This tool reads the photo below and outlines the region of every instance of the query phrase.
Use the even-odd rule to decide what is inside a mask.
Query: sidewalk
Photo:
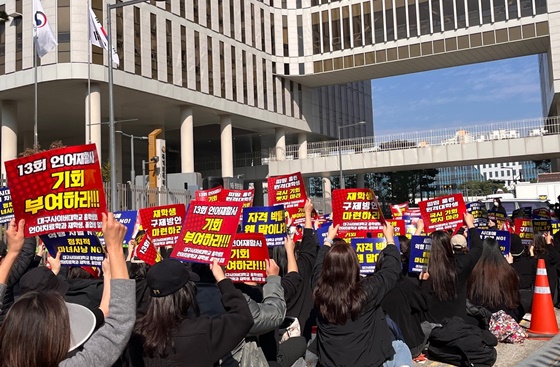
[[[497,347],[498,357],[493,367],[507,367],[516,366],[523,367],[527,366],[533,367],[560,366],[560,334],[548,341],[544,340],[536,340],[528,339],[522,344],[511,344],[499,343]],[[427,360],[426,362],[414,363],[414,367],[438,367],[451,366],[448,364]],[[556,317],[557,321],[560,320],[560,310],[555,309]],[[524,327],[529,325],[522,324]]]

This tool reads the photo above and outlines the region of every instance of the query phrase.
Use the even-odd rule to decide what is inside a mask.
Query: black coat
[[[380,366],[396,353],[392,347],[393,336],[389,328],[383,311],[381,307],[381,301],[390,290],[395,286],[401,271],[401,262],[399,250],[393,245],[388,245],[383,252],[383,262],[373,275],[362,280],[362,285],[367,295],[367,302],[365,308],[356,320],[348,319],[344,325],[335,325],[329,324],[319,315],[317,319],[318,329],[318,349],[319,365],[329,367],[333,366],[372,367]],[[319,252],[314,272],[314,284],[318,280],[322,269],[324,257],[331,247],[323,246]]]

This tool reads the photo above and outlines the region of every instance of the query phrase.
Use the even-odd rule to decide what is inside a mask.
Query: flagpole
[[[92,59],[91,50],[91,17],[90,12],[91,6],[91,2],[92,1],[88,0],[88,8],[86,12],[87,16],[88,28],[88,37],[89,41],[88,50],[88,116],[88,127],[87,125],[88,133],[88,143],[92,143],[92,129],[91,131],[92,125],[91,118],[92,114],[91,109],[91,63]]]
[[[34,97],[34,144],[33,146],[34,150],[38,150],[39,146],[38,145],[38,87],[37,64],[37,55],[36,51],[37,35],[35,35],[34,40]]]

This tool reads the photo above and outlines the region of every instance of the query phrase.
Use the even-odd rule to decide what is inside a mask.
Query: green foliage
[[[109,182],[111,178],[111,169],[110,162],[108,161],[101,163],[101,170],[103,181],[104,182]]]

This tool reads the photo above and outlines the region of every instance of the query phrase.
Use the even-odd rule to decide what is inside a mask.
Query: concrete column
[[[356,174],[357,188],[365,188],[365,174],[361,173],[363,174]]]
[[[298,136],[298,140],[299,150],[298,155],[299,159],[306,159],[307,157],[307,134],[305,133],[299,133]]]
[[[122,135],[119,133],[115,133],[115,145],[116,167],[116,171],[117,183],[123,183],[123,169],[122,162],[123,164],[122,155]],[[122,127],[121,123],[116,123],[115,128],[116,131],[122,131]]]
[[[275,131],[275,137],[276,145],[275,143],[276,151],[276,160],[279,161],[284,161],[286,158],[286,154],[285,133],[285,129],[280,128],[276,128]]]
[[[222,173],[222,177],[233,177],[233,143],[231,115],[220,115],[221,143],[221,157]]]
[[[1,158],[0,167],[1,177],[6,178],[4,162],[17,158],[17,105],[15,101],[6,100],[2,101],[1,118],[1,139],[0,150]]]
[[[100,89],[98,83],[93,83],[91,86],[91,93],[88,95],[86,88],[85,109],[85,119],[86,123],[85,130],[85,142],[89,144],[90,143],[96,144],[99,161],[102,162],[101,149],[102,140],[101,135],[101,104]],[[91,125],[90,122],[90,116],[89,109],[90,105],[89,101],[91,101]]]
[[[181,125],[180,133],[181,135],[181,173],[191,173],[195,171],[194,164],[194,142],[193,119],[193,114],[191,106],[182,106],[180,111]]]
[[[329,177],[323,177],[322,180],[323,195],[324,205],[323,212],[324,214],[331,213],[332,211],[332,192],[331,181]]]

